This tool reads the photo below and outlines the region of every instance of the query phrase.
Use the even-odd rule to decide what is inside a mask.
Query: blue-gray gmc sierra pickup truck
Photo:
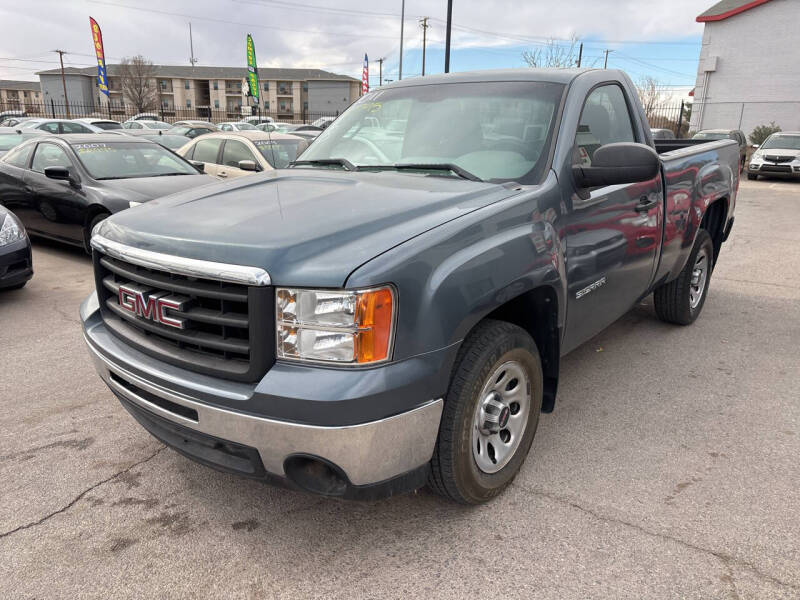
[[[80,307],[85,338],[99,374],[129,412],[155,437],[191,458],[209,466],[319,494],[351,498],[374,498],[428,486],[459,503],[480,503],[500,494],[519,470],[531,446],[541,412],[554,410],[561,357],[602,330],[651,292],[659,318],[685,326],[695,320],[702,309],[715,262],[731,228],[739,180],[738,149],[734,141],[717,141],[658,153],[630,78],[616,70],[528,70],[448,74],[406,80],[367,93],[326,129],[292,167],[174,194],[113,215],[95,228],[92,240],[96,290]]]

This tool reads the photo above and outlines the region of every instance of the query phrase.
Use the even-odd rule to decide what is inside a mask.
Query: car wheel
[[[459,352],[449,389],[446,396],[439,432],[432,459],[428,484],[433,491],[460,503],[476,504],[488,501],[502,492],[518,473],[528,453],[536,432],[542,404],[543,382],[540,357],[535,342],[527,332],[518,326],[501,321],[487,320],[478,325],[464,342]]]
[[[706,230],[701,229],[685,266],[676,279],[660,286],[654,292],[654,303],[657,316],[663,321],[683,325],[687,325],[694,322],[702,310],[706,297],[714,262],[714,246],[710,235]]]
[[[747,175],[747,179],[750,180],[756,180],[758,179],[758,175],[753,173],[748,173]]]
[[[96,225],[110,216],[110,213],[106,212],[102,212],[93,216],[89,223],[84,232],[84,239],[85,249],[87,253],[91,254],[92,251],[90,241],[91,243],[91,235],[93,230]]]

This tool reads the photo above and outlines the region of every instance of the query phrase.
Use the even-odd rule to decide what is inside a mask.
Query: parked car
[[[218,131],[218,128],[214,125],[210,123],[196,122],[180,122],[167,131],[167,133],[188,137],[188,138],[192,139],[198,136]]]
[[[129,120],[122,123],[122,128],[129,131],[133,131],[147,129],[154,129],[167,130],[172,128],[171,124],[162,121],[152,120]]]
[[[746,165],[747,142],[745,134],[739,130],[717,129],[708,129],[699,131],[692,136],[693,140],[709,141],[727,139],[732,139],[738,143],[740,154],[740,164],[742,172]]]
[[[202,127],[214,130],[217,130],[217,126],[209,121],[197,120],[181,120],[173,123],[173,127],[182,126],[189,126]]]
[[[148,134],[143,134],[137,137],[155,142],[168,149],[176,151],[190,141],[190,137],[173,133],[174,129],[166,131],[159,130],[156,132],[150,130]]]
[[[25,131],[21,131],[15,128],[9,127],[0,127],[0,157],[24,141],[33,137],[43,135],[47,135],[46,133],[38,130]]]
[[[7,110],[5,111],[0,111],[0,121],[7,118],[12,117],[23,117],[27,116],[26,111],[22,110]]]
[[[21,131],[36,129],[52,134],[62,135],[63,134],[85,134],[102,132],[102,129],[88,124],[72,120],[64,119],[31,118],[24,121],[16,127]]]
[[[126,122],[139,121],[156,121],[160,120],[160,115],[153,113],[139,113],[135,115],[126,120]]]
[[[273,118],[269,116],[249,116],[242,119],[242,122],[246,122],[255,125],[266,123],[270,123],[275,122]]]
[[[204,164],[204,172],[224,179],[238,177],[276,168],[285,168],[299,156],[309,144],[306,140],[292,135],[276,133],[269,133],[257,131],[219,132],[196,138],[177,151],[185,159]]]
[[[31,244],[25,229],[20,220],[0,203],[0,291],[5,290],[22,288],[33,275]]]
[[[326,128],[338,117],[320,117],[311,124],[322,129]]]
[[[74,135],[68,138],[52,136],[37,137],[21,144],[0,159],[0,198],[5,206],[14,211],[22,221],[29,233],[89,248],[89,239],[93,226],[111,214],[168,194],[212,182],[213,178],[203,174],[182,158],[153,142],[106,133],[102,134]]]
[[[310,144],[314,140],[320,135],[321,131],[317,131],[313,129],[297,129],[293,131],[290,134],[308,140]]]
[[[32,117],[18,116],[8,116],[0,119],[0,127],[14,127],[20,124],[24,121],[28,120]]]
[[[121,123],[110,119],[100,118],[93,118],[79,118],[73,119],[74,121],[90,125],[101,130],[107,131],[112,130],[120,130],[123,128]]]
[[[554,410],[561,357],[601,331],[653,291],[656,314],[666,322],[688,325],[702,312],[715,260],[732,227],[739,180],[738,151],[733,141],[715,141],[658,155],[634,84],[621,70],[521,70],[448,74],[406,79],[364,95],[312,144],[293,168],[195,191],[112,216],[93,235],[97,289],[80,307],[83,331],[98,372],[129,412],[153,435],[203,464],[328,496],[374,498],[428,485],[436,492],[462,503],[481,503],[498,496],[517,474],[532,444],[541,412]],[[495,125],[513,116],[518,121],[507,136]],[[391,125],[399,113],[407,120],[402,131]]]
[[[229,132],[234,131],[248,131],[257,130],[256,126],[252,124],[244,122],[225,122],[217,124],[217,126],[220,131],[225,131]]]
[[[651,133],[654,140],[667,139],[675,139],[675,134],[671,130],[667,129],[661,129],[655,128],[657,129],[651,129]]]
[[[757,179],[759,175],[773,175],[796,178],[800,178],[800,131],[795,131],[775,133],[769,136],[760,147],[758,147],[751,157],[748,169],[748,179],[753,180]]]

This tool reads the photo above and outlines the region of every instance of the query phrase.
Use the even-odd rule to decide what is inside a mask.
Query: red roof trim
[[[707,22],[720,21],[741,13],[770,1],[768,0],[752,0],[751,2],[723,13],[707,16],[698,16],[696,19],[697,22]]]

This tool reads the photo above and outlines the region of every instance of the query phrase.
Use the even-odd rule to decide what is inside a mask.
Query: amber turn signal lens
[[[358,293],[358,301],[355,321],[358,327],[356,350],[357,363],[369,363],[387,359],[390,351],[393,320],[393,295],[390,288],[386,287]]]

